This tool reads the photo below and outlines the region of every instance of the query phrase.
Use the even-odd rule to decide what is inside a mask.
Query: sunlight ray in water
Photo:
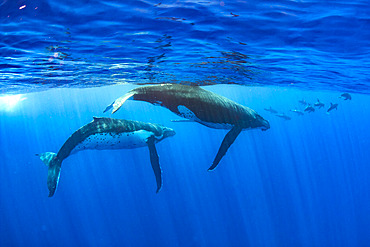
[[[23,101],[27,98],[22,95],[23,94],[20,94],[16,95],[10,95],[0,96],[0,110],[11,111],[15,109],[13,108],[17,106],[19,102]]]

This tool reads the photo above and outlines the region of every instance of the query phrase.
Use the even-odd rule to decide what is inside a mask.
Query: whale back
[[[156,141],[157,142],[171,135],[165,134],[168,132],[173,130],[157,124],[147,123],[137,121],[117,119],[107,118],[98,118],[94,117],[94,120],[79,129],[72,134],[63,145],[57,155],[58,160],[63,160],[69,156],[72,153],[87,149],[96,149],[101,150],[112,149],[133,148],[145,146],[147,141],[150,136],[154,136]]]
[[[189,86],[177,84],[162,84],[160,85],[139,87],[130,91],[134,100],[145,101],[156,105],[160,105],[167,108],[179,116],[187,118],[196,121],[209,127],[218,128],[230,128],[233,126],[237,125],[244,129],[249,128],[256,128],[265,126],[267,121],[265,120],[253,110],[247,107],[237,103],[227,98],[197,86]]]

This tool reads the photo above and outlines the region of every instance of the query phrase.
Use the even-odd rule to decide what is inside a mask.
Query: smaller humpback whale
[[[315,108],[313,107],[309,104],[305,109],[304,111],[310,113],[315,111]]]
[[[289,111],[296,113],[298,115],[303,115],[305,114],[301,111],[296,109],[293,109]]]
[[[288,116],[284,113],[280,114],[276,114],[276,116],[282,118],[286,120],[291,120],[291,117]]]
[[[348,93],[345,93],[341,94],[342,95],[338,98],[343,98],[345,100],[351,100],[352,98],[350,94]]]
[[[273,114],[275,114],[279,112],[277,111],[270,106],[269,108],[264,108],[264,110],[269,112]]]
[[[298,102],[303,105],[305,106],[309,104],[304,100],[306,99],[301,99],[303,100],[299,100]]]
[[[320,109],[325,106],[325,104],[319,101],[321,100],[317,99],[317,102],[314,103],[314,106],[319,108]]]
[[[333,110],[336,109],[337,111],[337,107],[338,105],[339,104],[335,103],[336,104],[330,103],[331,104],[328,110],[327,109],[327,113],[328,113]]]
[[[258,128],[265,130],[270,128],[269,122],[263,118],[255,111],[245,106],[239,104],[227,98],[197,86],[190,86],[178,84],[162,84],[158,85],[152,85],[135,88],[116,100],[103,111],[105,112],[112,108],[112,113],[116,112],[130,97],[134,100],[149,102],[154,105],[159,105],[168,109],[179,116],[201,124],[208,127],[218,129],[228,129],[229,131],[224,138],[213,162],[208,170],[214,170],[242,130]]]
[[[151,164],[156,178],[157,188],[157,194],[162,186],[161,170],[155,144],[168,137],[175,135],[175,133],[172,129],[157,124],[147,123],[137,121],[106,118],[100,118],[94,117],[93,121],[85,125],[73,133],[66,141],[57,153],[47,152],[36,155],[48,166],[48,172],[47,183],[49,191],[49,197],[53,196],[56,190],[59,180],[61,165],[64,160],[71,155],[80,151],[90,149],[101,150],[124,149],[129,149],[148,146],[149,150]]]

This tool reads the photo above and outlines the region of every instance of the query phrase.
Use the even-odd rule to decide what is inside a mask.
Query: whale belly
[[[234,126],[233,125],[226,123],[217,123],[204,121],[200,119],[189,109],[186,106],[180,105],[177,107],[178,111],[177,115],[178,115],[189,120],[194,121],[211,128],[220,129],[230,129]]]
[[[124,149],[129,149],[147,146],[147,139],[154,134],[152,132],[143,130],[133,132],[117,133],[99,133],[91,135],[80,143],[73,149],[72,153],[76,153],[76,152],[89,149],[96,150],[101,150]]]

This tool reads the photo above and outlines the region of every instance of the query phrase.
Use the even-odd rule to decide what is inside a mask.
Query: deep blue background
[[[270,121],[271,129],[265,132],[255,130],[242,132],[216,170],[212,172],[207,172],[226,131],[208,128],[196,123],[178,123],[169,121],[178,117],[166,109],[141,102],[129,101],[113,117],[161,123],[176,129],[177,134],[157,145],[163,172],[163,188],[159,194],[155,194],[155,181],[150,165],[147,149],[108,151],[85,151],[69,157],[63,163],[59,186],[54,197],[49,198],[46,184],[47,168],[34,154],[47,151],[57,151],[68,137],[77,129],[92,120],[92,116],[112,116],[101,111],[113,100],[133,87],[128,85],[86,89],[57,89],[30,94],[11,111],[1,111],[0,120],[1,163],[0,170],[1,192],[0,197],[1,246],[220,246],[366,246],[369,242],[370,216],[369,167],[369,97],[355,94],[352,101],[338,100],[338,93],[328,92],[301,91],[290,89],[232,86],[212,86],[207,88],[248,106],[256,110]],[[303,98],[313,103],[317,97],[327,104],[331,101],[340,103],[337,110],[328,115],[324,109],[299,117],[289,113],[288,109],[300,107],[298,101]],[[263,110],[271,105],[276,109],[287,113],[293,118],[289,121],[283,120]]]
[[[370,46],[370,1],[285,1],[196,1],[42,0],[0,0],[0,246],[335,246],[368,246],[370,242],[370,152],[369,110]],[[159,123],[175,128],[177,135],[157,145],[163,172],[164,184],[161,192],[155,195],[155,181],[150,164],[147,149],[108,151],[85,151],[72,156],[64,161],[58,190],[53,198],[49,198],[46,184],[47,168],[34,154],[47,151],[56,151],[75,130],[91,121],[93,116],[112,116],[101,112],[107,105],[136,85],[164,82],[204,85],[223,84],[207,88],[254,109],[271,122],[271,129],[265,132],[257,130],[242,132],[214,172],[207,171],[227,131],[208,128],[196,123],[177,123],[169,121],[179,118],[167,110],[141,102],[128,101],[113,117]],[[299,117],[288,111],[294,108],[302,109],[297,100],[304,99],[313,104],[318,98],[327,105],[324,109]],[[22,94],[26,99],[10,110],[1,103],[7,94]],[[286,121],[263,110],[270,106],[291,116],[292,120]],[[325,111],[331,101],[339,103],[338,110],[328,115]],[[353,101],[344,101],[337,97],[344,92],[351,92]]]

